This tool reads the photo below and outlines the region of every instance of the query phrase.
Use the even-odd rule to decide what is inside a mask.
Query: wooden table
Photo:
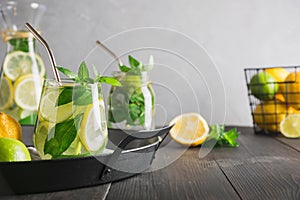
[[[144,173],[128,179],[110,184],[58,192],[29,195],[2,197],[0,199],[131,199],[227,199],[231,200],[238,199],[285,199],[300,199],[300,139],[287,139],[280,137],[273,137],[253,134],[252,128],[246,127],[239,127],[238,130],[242,133],[238,140],[240,146],[237,148],[215,148],[208,156],[203,159],[198,159],[199,147],[194,148],[190,148],[177,160],[167,167],[160,170],[148,173]],[[174,145],[167,148],[175,153],[182,148],[180,145]]]

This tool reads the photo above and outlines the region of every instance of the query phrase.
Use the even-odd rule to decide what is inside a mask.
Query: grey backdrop
[[[300,1],[294,0],[187,0],[109,0],[105,1],[95,0],[62,0],[39,1],[47,6],[47,11],[40,25],[43,35],[47,40],[52,48],[58,64],[64,66],[76,69],[79,64],[95,46],[95,39],[102,40],[119,54],[125,62],[128,53],[132,54],[146,62],[149,54],[154,54],[157,64],[151,74],[151,78],[157,87],[156,91],[158,102],[157,117],[156,121],[159,126],[165,123],[181,112],[200,112],[211,123],[223,123],[235,125],[250,125],[252,121],[247,96],[243,68],[248,67],[295,65],[300,64]],[[99,49],[95,49],[87,60],[96,64],[100,71],[107,74],[116,69],[116,65],[108,55]],[[39,50],[44,57],[45,63],[50,66],[43,48],[39,45]],[[3,57],[5,53],[5,44],[1,42],[0,56]],[[104,85],[104,92],[106,97],[109,88]],[[149,29],[142,27],[158,27]]]

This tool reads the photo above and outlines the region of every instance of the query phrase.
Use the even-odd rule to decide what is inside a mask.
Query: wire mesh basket
[[[287,115],[295,113],[300,113],[298,110],[300,107],[300,66],[292,66],[288,67],[277,67],[255,68],[250,68],[244,69],[248,93],[249,102],[253,121],[254,133],[271,134],[276,134],[280,133],[280,123],[284,120]]]

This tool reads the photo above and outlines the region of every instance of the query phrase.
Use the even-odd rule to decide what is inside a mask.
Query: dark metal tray
[[[111,182],[127,178],[144,171],[150,167],[156,151],[164,138],[171,128],[170,126],[150,131],[129,132],[116,129],[109,129],[109,138],[108,149],[113,149],[102,155],[96,156],[81,157],[64,159],[48,160],[34,160],[27,162],[0,162],[0,195],[19,194],[24,194],[57,191],[90,186]],[[33,127],[23,127],[23,141],[30,149],[33,131]]]

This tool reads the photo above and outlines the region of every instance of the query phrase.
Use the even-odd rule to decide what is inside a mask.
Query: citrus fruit
[[[280,130],[282,134],[286,137],[291,138],[299,138],[300,136],[300,114],[289,114],[280,124]]]
[[[275,79],[269,74],[265,72],[261,72],[257,74],[256,74],[251,78],[250,83],[250,89],[252,94],[257,98],[261,100],[269,100],[273,99],[278,90],[278,84],[277,84]]]
[[[44,152],[44,148],[45,142],[47,138],[49,132],[51,128],[50,123],[46,122],[42,122],[38,124],[35,132],[33,136],[33,139],[34,145],[37,151],[42,159],[49,159],[52,157],[49,154],[45,155]]]
[[[2,112],[0,112],[0,138],[2,137],[11,138],[15,139],[22,140],[22,129],[20,124],[13,118],[9,115],[6,114]]]
[[[286,86],[285,85],[284,82],[286,78],[289,74],[289,73],[286,69],[282,68],[268,68],[264,70],[266,71],[264,72],[266,72],[272,76],[276,81],[277,82],[279,82],[278,86],[279,86],[278,92],[284,91],[281,89]],[[282,83],[282,84],[280,83],[281,81]]]
[[[24,161],[30,161],[31,159],[30,155],[28,150],[24,144],[18,140],[10,138],[0,138],[0,162],[5,162]]]
[[[0,79],[0,108],[1,110],[9,108],[13,103],[13,89],[11,81],[5,77],[3,77],[1,81]]]
[[[101,107],[96,106],[92,105],[88,105],[84,114],[82,122],[80,128],[80,137],[81,141],[86,149],[93,152],[100,151],[98,150],[102,147],[106,145],[108,133],[107,132],[107,128],[106,121],[100,117],[100,110],[102,106],[104,109],[104,104],[102,100],[100,103],[100,106]]]
[[[174,124],[174,125],[170,131],[170,135],[177,143],[189,146],[196,146],[201,144],[204,142],[208,135],[209,129],[209,127],[206,121],[200,114],[196,113],[186,113],[181,115],[180,115],[171,120],[170,125]]]
[[[299,107],[300,109],[300,72],[292,72],[286,77],[285,81],[286,83],[285,87],[281,88],[283,89],[283,92],[282,92],[286,100],[286,101],[289,105],[294,107],[298,109]]]
[[[57,88],[49,89],[45,89],[44,93],[41,98],[40,107],[39,112],[41,117],[46,120],[52,122],[59,123],[69,118],[74,112],[73,104],[72,103],[68,103],[63,105],[57,106],[57,102],[60,92],[60,90],[56,87]]]
[[[17,105],[21,108],[25,110],[34,111],[38,109],[38,107],[39,99],[42,88],[42,78],[38,76],[35,76],[30,74],[28,75],[24,75],[17,79],[14,85],[14,98]]]
[[[281,122],[288,114],[296,113],[300,112],[298,111],[292,107],[288,107],[283,103],[279,101],[275,101],[271,100],[272,101],[266,101],[261,103],[256,106],[253,112],[254,121],[256,125],[262,129],[275,132],[280,130],[279,126]]]
[[[15,81],[19,76],[27,74],[33,74],[43,76],[45,75],[45,68],[42,60],[40,56],[36,54],[33,58],[29,53],[21,51],[14,51],[6,55],[5,60],[4,58],[3,69],[4,73],[10,80]]]

